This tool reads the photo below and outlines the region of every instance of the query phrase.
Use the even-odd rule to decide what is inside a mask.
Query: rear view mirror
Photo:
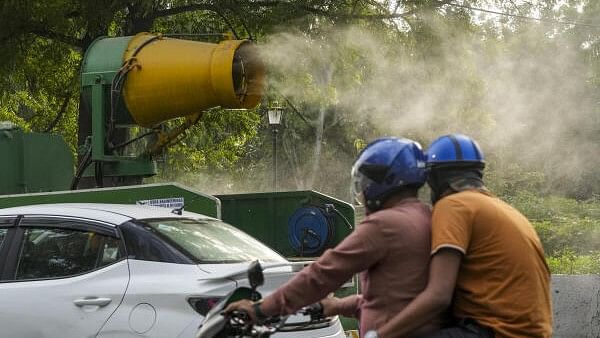
[[[256,290],[257,287],[263,285],[264,281],[263,269],[262,268],[258,260],[252,262],[248,268],[248,272],[247,272],[250,285],[253,290]]]

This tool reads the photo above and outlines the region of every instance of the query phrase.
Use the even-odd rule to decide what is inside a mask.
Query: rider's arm
[[[387,254],[387,239],[380,225],[375,221],[365,221],[353,232],[334,248],[326,251],[321,257],[301,271],[293,278],[272,294],[264,299],[261,305],[261,310],[267,315],[283,315],[293,313],[303,306],[319,301],[329,294],[337,289],[345,282],[351,278],[354,274],[367,269],[381,259]]]
[[[452,298],[462,255],[462,253],[457,250],[449,248],[442,248],[431,258],[429,280],[427,286],[409,305],[377,331],[379,337],[384,338],[400,337],[427,323],[438,314],[442,312],[450,305]]]
[[[323,308],[323,312],[325,316],[341,315],[348,317],[358,317],[358,313],[362,299],[362,295],[352,295],[343,298],[331,297],[324,298],[321,302]]]

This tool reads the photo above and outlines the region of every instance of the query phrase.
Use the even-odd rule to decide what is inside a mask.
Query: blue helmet
[[[473,166],[483,168],[485,164],[483,152],[475,140],[465,135],[461,134],[452,134],[442,136],[432,142],[428,149],[426,154],[427,158],[427,167],[466,166]]]
[[[410,187],[419,188],[426,182],[425,162],[426,158],[419,143],[407,139],[390,137],[378,139],[367,145],[359,155],[352,168],[352,189],[355,198],[364,203],[372,211],[378,210],[390,193],[401,187]]]

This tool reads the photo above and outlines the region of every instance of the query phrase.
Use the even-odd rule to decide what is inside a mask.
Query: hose
[[[114,129],[115,119],[115,112],[117,103],[121,95],[122,87],[126,79],[127,75],[131,70],[140,66],[137,62],[137,54],[148,44],[162,38],[162,35],[155,35],[145,41],[136,48],[131,55],[131,56],[124,61],[111,82],[110,99],[109,124],[107,130],[106,139],[110,141]],[[118,146],[108,147],[108,148],[114,150]]]
[[[347,225],[350,230],[353,230],[354,228],[353,226],[345,216],[336,208],[334,204],[326,204],[324,205],[327,212],[333,211],[336,214],[342,218],[343,222]]]
[[[83,173],[92,161],[91,162],[92,149],[89,145],[88,149],[79,164],[74,177],[71,184],[71,190],[77,190],[79,182]]]
[[[305,228],[303,228],[303,235],[300,239],[300,257],[304,257],[304,253],[305,245],[308,244],[307,237],[309,237],[309,235],[317,241],[317,245],[309,246],[308,247],[309,250],[313,250],[318,248],[322,246],[323,243],[321,238],[311,229]]]
[[[305,204],[293,213],[288,222],[288,236],[291,246],[300,257],[319,255],[322,251],[328,247],[335,234],[335,221],[333,218],[334,213],[328,208],[322,205],[309,204]]]

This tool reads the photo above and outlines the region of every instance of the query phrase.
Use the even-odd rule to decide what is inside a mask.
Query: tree
[[[503,163],[519,162],[527,170],[543,172],[558,191],[585,198],[597,193],[596,185],[585,182],[598,182],[598,170],[580,160],[585,152],[592,153],[597,150],[598,34],[591,27],[559,24],[555,20],[591,22],[598,16],[598,4],[593,1],[546,1],[533,4],[504,0],[442,1],[391,1],[227,0],[223,1],[75,0],[6,0],[0,9],[0,56],[4,61],[0,66],[0,118],[11,120],[27,129],[62,133],[75,150],[79,92],[78,73],[82,55],[95,37],[125,35],[144,30],[165,33],[197,34],[191,37],[215,42],[221,37],[209,34],[228,32],[240,38],[252,38],[260,44],[270,65],[270,88],[266,99],[257,110],[233,113],[215,110],[207,113],[201,123],[189,131],[186,140],[168,151],[162,178],[180,177],[185,172],[192,182],[200,172],[230,181],[228,190],[270,190],[268,175],[271,155],[270,136],[264,115],[270,101],[285,103],[286,109],[281,145],[281,168],[290,179],[281,183],[284,189],[317,189],[342,197],[347,197],[346,172],[357,153],[357,146],[381,135],[406,136],[426,143],[441,133],[461,131],[480,139],[501,171]],[[543,138],[546,129],[531,127],[532,121],[543,120],[549,110],[555,118],[556,136],[584,149],[562,154],[576,162],[576,173],[564,178],[565,166],[550,166],[518,158],[518,150],[528,146],[528,136]],[[570,111],[565,102],[581,102],[580,112],[563,124],[560,119]],[[537,142],[536,156],[545,158],[556,143]],[[569,54],[575,69],[547,56]],[[578,85],[565,92],[555,80],[557,76]],[[511,15],[497,15],[472,8],[491,8]],[[248,176],[253,176],[252,188],[240,185]],[[522,18],[541,14],[541,23]]]

